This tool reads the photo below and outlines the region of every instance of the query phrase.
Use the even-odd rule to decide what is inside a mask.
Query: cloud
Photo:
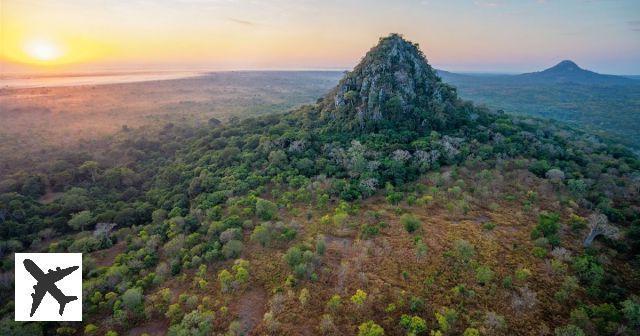
[[[232,22],[242,25],[249,26],[255,26],[256,24],[256,23],[251,21],[228,17],[227,19]]]

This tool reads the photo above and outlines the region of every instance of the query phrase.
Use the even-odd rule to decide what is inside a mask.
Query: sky
[[[349,69],[383,36],[396,32],[419,44],[431,64],[438,68],[454,71],[483,72],[523,72],[541,70],[565,59],[571,59],[586,69],[613,74],[640,74],[640,0],[628,0],[379,0],[49,0],[0,0],[0,30],[2,72],[30,69],[35,71],[114,70],[159,70]]]

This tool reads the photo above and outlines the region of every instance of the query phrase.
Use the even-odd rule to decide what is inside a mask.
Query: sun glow
[[[51,41],[45,40],[31,40],[26,43],[24,49],[25,53],[31,58],[35,61],[40,62],[45,62],[54,61],[64,55],[60,47]]]

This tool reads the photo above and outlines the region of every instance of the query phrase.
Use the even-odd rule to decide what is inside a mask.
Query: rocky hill
[[[339,82],[338,86],[327,95],[323,103],[323,113],[333,120],[339,120],[341,125],[353,129],[367,130],[393,127],[420,130],[442,127],[453,120],[454,106],[459,102],[454,88],[444,83],[429,64],[417,45],[406,40],[400,34],[392,34],[379,40],[379,43],[366,54],[360,63]]]

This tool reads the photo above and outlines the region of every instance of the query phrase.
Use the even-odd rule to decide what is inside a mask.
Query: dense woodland
[[[0,226],[2,335],[218,335],[268,334],[273,335],[636,335],[640,329],[640,159],[626,148],[561,124],[497,112],[459,99],[455,88],[440,81],[416,45],[395,34],[385,38],[320,102],[286,113],[219,121],[213,118],[207,125],[191,126],[168,124],[161,129],[124,129],[107,140],[41,154],[46,160],[36,167],[10,166],[0,182]],[[13,253],[22,251],[84,252],[83,323],[13,323]]]

